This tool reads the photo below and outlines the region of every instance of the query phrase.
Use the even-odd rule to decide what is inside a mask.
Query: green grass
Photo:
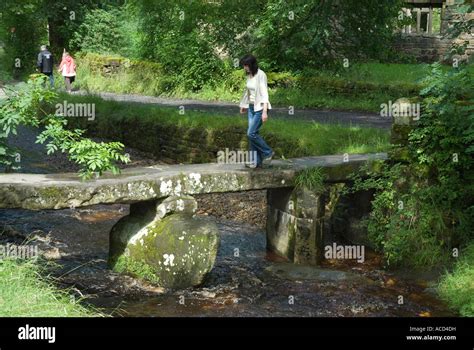
[[[269,132],[274,134],[284,140],[298,141],[299,149],[299,154],[288,150],[288,157],[294,157],[314,155],[367,153],[382,152],[388,150],[389,146],[389,132],[386,130],[356,126],[350,126],[338,124],[322,124],[314,122],[310,123],[295,121],[274,120],[266,126],[268,130],[263,130],[262,134]]]
[[[313,168],[309,168],[305,169],[298,174],[295,179],[295,188],[305,188],[313,192],[318,192],[323,191],[325,187],[324,184],[325,176],[322,168],[318,167]]]
[[[352,81],[359,81],[376,83],[389,85],[390,84],[417,84],[429,71],[429,64],[392,64],[371,62],[373,63],[358,63],[353,65],[346,69],[342,70],[340,74],[336,74],[335,77],[340,77]],[[327,76],[327,72],[323,75]]]
[[[276,107],[293,106],[297,108],[310,108],[340,110],[346,110],[380,112],[380,104],[395,99],[382,92],[376,91],[359,95],[335,94],[322,88],[293,88],[269,88],[270,99],[272,106]],[[171,97],[180,98],[185,98],[210,101],[221,101],[238,103],[241,92],[233,92],[223,86],[211,87],[206,86],[200,91],[195,93],[181,91],[176,93],[170,94]]]
[[[349,81],[357,82],[374,83],[382,85],[413,84],[419,84],[424,77],[430,72],[430,64],[422,63],[388,63],[368,62],[366,63],[355,63],[335,74],[329,71],[312,71],[310,75],[332,78],[340,78]],[[474,74],[474,67],[471,63],[468,67],[470,74]],[[451,67],[443,64],[442,69],[447,72]]]
[[[350,96],[345,94],[332,94],[320,88],[316,89],[278,89],[271,93],[271,100],[275,105],[284,106],[294,106],[302,108],[311,108],[337,110],[359,111],[380,112],[380,104],[395,99],[389,97],[385,94],[380,92],[375,92],[367,94]]]
[[[463,316],[474,317],[474,243],[472,243],[465,249],[460,251],[459,261],[455,265],[453,271],[445,274],[441,280],[438,289],[440,295],[451,307],[459,312]]]
[[[85,307],[80,304],[80,300],[74,300],[66,290],[61,290],[54,286],[49,278],[44,277],[45,271],[38,263],[30,260],[4,259],[0,261],[0,317],[81,317],[104,316],[97,311]]]
[[[294,120],[272,119],[270,113],[270,120],[262,127],[261,132],[263,136],[270,136],[281,145],[281,153],[276,156],[293,157],[333,154],[354,153],[370,153],[387,151],[389,147],[389,131],[383,129],[337,124],[324,124]],[[245,131],[247,127],[247,117],[236,113],[236,116],[223,116],[216,113],[188,111],[183,115],[179,115],[177,107],[159,107],[134,103],[127,103],[112,101],[107,101],[95,96],[68,96],[60,96],[70,103],[95,103],[96,113],[96,123],[103,124],[102,129],[109,129],[119,128],[122,120],[137,118],[144,123],[148,121],[162,125],[174,125],[185,129],[204,128],[210,133],[221,130],[238,130]]]
[[[75,85],[86,91],[99,92],[105,91],[110,92],[129,94],[139,94],[155,96],[163,93],[164,91],[161,65],[150,61],[138,61],[115,55],[104,55],[89,53],[78,53],[76,58],[77,66],[77,79]],[[103,66],[111,63],[120,64],[120,69],[114,69],[114,74],[106,74]]]

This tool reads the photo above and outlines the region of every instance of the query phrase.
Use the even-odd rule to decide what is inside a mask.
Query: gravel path
[[[380,128],[390,128],[392,122],[391,119],[382,117],[378,114],[369,112],[353,111],[340,111],[296,108],[293,115],[289,114],[288,107],[275,107],[271,110],[270,117],[286,119],[295,119],[309,121],[315,121],[320,123],[339,124],[348,124]],[[234,116],[239,115],[238,103],[234,103],[217,101],[209,101],[186,99],[178,99],[128,94],[120,94],[105,92],[93,94],[106,100],[110,100],[122,102],[128,102],[146,104],[152,104],[161,106],[176,107],[183,106],[187,109],[195,111],[208,112],[212,112],[230,116]],[[73,94],[80,95],[89,95],[84,91],[77,91]]]

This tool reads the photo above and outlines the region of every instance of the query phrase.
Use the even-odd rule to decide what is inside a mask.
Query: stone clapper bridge
[[[324,188],[348,181],[348,175],[370,160],[384,161],[388,155],[384,153],[360,155],[337,155],[308,157],[273,161],[271,167],[257,170],[247,169],[241,165],[222,164],[162,165],[124,169],[120,175],[106,174],[97,179],[82,182],[76,174],[0,174],[0,208],[21,208],[33,210],[72,208],[101,204],[130,204],[130,213],[115,224],[110,233],[109,264],[115,271],[129,273],[155,284],[169,288],[181,288],[199,285],[214,265],[219,244],[219,236],[216,224],[211,220],[194,216],[198,204],[192,195],[210,193],[235,192],[267,189],[267,249],[295,263],[317,265],[322,257],[325,207],[328,197],[326,189],[319,193],[294,187],[295,177],[303,169],[320,167],[325,177]]]

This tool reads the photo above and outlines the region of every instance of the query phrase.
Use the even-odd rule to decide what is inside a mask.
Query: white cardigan
[[[265,73],[259,68],[255,76],[257,81],[255,95],[254,111],[258,111],[263,110],[263,104],[267,102],[267,109],[271,109],[271,105],[269,101],[268,89],[267,82],[267,77]],[[245,87],[243,95],[240,101],[240,108],[249,108],[249,91]]]

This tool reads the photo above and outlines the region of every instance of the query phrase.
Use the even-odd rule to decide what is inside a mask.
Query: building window
[[[423,35],[439,35],[441,31],[442,8],[424,7],[419,8],[404,8],[403,11],[406,16],[411,19],[411,24],[403,26],[402,32],[406,34]]]

